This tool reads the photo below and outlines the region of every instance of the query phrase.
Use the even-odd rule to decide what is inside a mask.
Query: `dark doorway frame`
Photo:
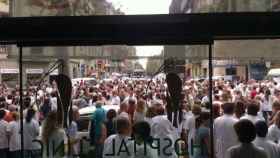
[[[213,64],[212,61],[212,46],[215,40],[240,40],[263,39],[280,39],[280,13],[274,12],[257,13],[255,12],[246,12],[242,13],[213,13],[191,14],[155,15],[92,16],[76,17],[32,17],[0,18],[0,30],[5,30],[1,33],[0,40],[0,44],[16,44],[19,48],[20,89],[21,125],[23,125],[23,103],[22,99],[23,95],[22,71],[22,49],[25,47],[48,46],[90,46],[123,44],[130,45],[202,45],[209,45],[209,80],[210,84],[209,93],[211,116],[210,124],[212,151],[211,157],[214,157],[213,132],[212,89]],[[20,138],[23,145],[23,133]]]

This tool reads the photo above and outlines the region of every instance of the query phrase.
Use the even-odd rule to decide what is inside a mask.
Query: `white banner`
[[[26,73],[29,74],[43,74],[44,70],[42,69],[26,69]]]
[[[18,74],[19,73],[19,69],[0,69],[0,73],[3,74]]]

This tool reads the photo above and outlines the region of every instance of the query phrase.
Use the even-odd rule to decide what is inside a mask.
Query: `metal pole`
[[[21,158],[24,158],[24,142],[23,125],[23,74],[22,63],[23,65],[22,60],[22,55],[23,53],[22,46],[19,46],[19,83],[20,99],[20,126],[21,142]]]
[[[211,149],[210,158],[214,158],[214,137],[213,126],[214,122],[213,117],[213,102],[212,98],[213,92],[213,79],[212,81],[213,73],[213,67],[212,58],[213,54],[212,53],[212,44],[213,43],[209,44],[209,55],[208,59],[209,63],[209,96],[210,112],[210,147]]]

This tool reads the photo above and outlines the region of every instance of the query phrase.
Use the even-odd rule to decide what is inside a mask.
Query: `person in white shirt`
[[[240,144],[232,147],[227,150],[226,157],[224,158],[269,158],[265,151],[262,148],[258,147],[251,142],[256,138],[256,131],[255,126],[252,122],[252,121],[245,119],[238,121],[234,126],[235,131],[238,137]]]
[[[130,149],[126,150],[125,145],[127,148],[127,146],[130,140],[131,142],[132,140],[130,136],[131,132],[131,125],[129,120],[125,117],[118,117],[116,120],[116,126],[117,134],[113,135],[112,135],[106,139],[104,143],[103,158],[128,158],[132,155],[133,151],[134,150]]]
[[[251,101],[251,102],[247,104],[247,114],[239,119],[242,119],[240,120],[245,119],[249,120],[254,124],[258,121],[264,121],[264,118],[259,116],[258,115],[258,111],[259,113],[260,106],[257,102]]]
[[[268,88],[265,92],[265,94],[262,100],[261,110],[262,110],[263,115],[265,119],[265,120],[269,120],[268,119],[272,113],[272,105],[273,101],[270,90]]]
[[[38,142],[34,142],[34,140],[38,140],[39,132],[39,123],[36,119],[35,117],[36,111],[33,109],[28,109],[26,117],[24,121],[23,127],[24,143],[25,157],[27,158],[40,157],[41,155],[41,147],[39,143]]]
[[[172,124],[167,118],[168,117],[164,115],[160,115],[153,118],[153,123],[152,127],[155,132],[154,133],[154,138],[158,139],[158,140],[160,144],[159,149],[160,151],[158,157],[163,158],[176,158],[177,156],[174,145],[177,139],[174,134],[174,132],[177,132],[175,128],[174,128]],[[170,142],[166,141],[167,138]],[[169,147],[167,146],[170,145]],[[166,154],[167,153],[169,154]]]
[[[148,123],[144,121],[140,121],[140,122],[135,123],[133,127],[133,133],[135,137],[135,140],[130,142],[129,141],[128,148],[130,149],[134,149],[132,155],[131,153],[131,158],[144,158],[142,157],[149,158],[158,158],[158,150],[156,149],[151,148],[157,145],[153,144],[153,139],[150,135],[151,128],[149,124]]]
[[[186,138],[187,142],[187,145],[189,157],[192,158],[193,154],[192,147],[193,149],[192,142],[194,141],[196,128],[195,127],[195,122],[196,118],[200,116],[201,111],[201,107],[198,105],[194,105],[192,108],[192,113],[188,116],[186,120],[183,124],[182,131],[187,134],[184,134],[188,137]]]
[[[235,107],[234,103],[226,103],[222,105],[222,106],[224,113],[225,114],[215,119],[214,124],[214,131],[215,149],[216,157],[219,158],[224,158],[226,155],[226,151],[231,147],[238,144],[238,141],[237,136],[234,130],[234,124],[238,122],[238,119],[235,118],[233,114],[234,114],[234,107]]]
[[[56,97],[57,92],[53,91],[51,94],[50,103],[51,101],[51,111],[57,111],[57,95]]]
[[[6,112],[5,110],[1,109],[0,112],[0,152],[1,158],[8,158],[8,150],[9,146],[8,139],[8,134],[7,130],[8,126],[8,121],[7,123],[4,119]]]
[[[10,122],[8,126],[7,130],[9,137],[9,157],[12,158],[16,158],[20,157],[21,144],[20,141],[21,136],[20,133],[20,129],[19,114],[17,112],[13,112],[12,115],[13,121]]]
[[[276,143],[280,144],[280,111],[278,112],[277,113],[274,118],[274,124],[271,125],[268,130],[268,139]]]
[[[257,136],[255,140],[252,142],[257,146],[263,148],[267,154],[269,158],[279,158],[280,156],[280,147],[276,144],[273,142],[267,139],[268,127],[266,123],[267,122],[262,121],[258,121],[255,125],[256,126],[256,130]]]
[[[114,105],[120,105],[120,98],[117,94],[117,91],[113,91],[112,94],[111,104]]]

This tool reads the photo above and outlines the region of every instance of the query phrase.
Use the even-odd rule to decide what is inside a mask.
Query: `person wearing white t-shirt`
[[[259,104],[255,102],[252,102],[248,104],[247,107],[247,114],[239,119],[242,119],[240,120],[245,119],[249,120],[254,124],[258,121],[264,121],[264,118],[260,116],[258,116],[258,111],[259,113],[260,106]]]
[[[268,130],[268,139],[276,143],[280,144],[280,112],[277,112],[276,116],[275,114],[274,124],[271,125]]]
[[[265,92],[265,94],[263,98],[261,108],[263,115],[266,121],[267,119],[268,121],[268,119],[272,113],[272,107],[273,99],[271,95],[271,93],[269,89],[268,88]]]
[[[117,96],[117,92],[115,91],[113,91],[112,94],[111,104],[114,105],[120,105],[120,98],[121,97]]]
[[[38,142],[34,142],[34,140],[37,140],[39,135],[39,123],[37,119],[35,118],[36,112],[34,109],[28,109],[26,117],[24,121],[23,127],[24,143],[25,156],[26,158],[39,157],[41,156],[40,149],[41,151],[41,147],[39,143]]]
[[[257,136],[255,140],[252,142],[257,146],[263,148],[267,154],[269,158],[279,158],[280,156],[280,149],[278,145],[270,140],[267,139],[268,127],[265,121],[259,121],[255,124]]]
[[[12,115],[13,119],[14,120],[9,123],[7,130],[9,137],[9,157],[12,158],[16,158],[20,157],[21,144],[20,141],[20,129],[19,114],[17,112],[13,112]]]
[[[8,150],[9,146],[8,139],[8,134],[7,130],[8,126],[8,121],[7,123],[4,119],[6,112],[5,110],[1,109],[0,112],[0,152],[1,158],[8,158]]]
[[[160,147],[159,145],[160,151],[158,157],[163,158],[177,158],[177,156],[175,148],[175,141],[178,139],[174,136],[177,132],[170,121],[169,121],[165,115],[161,115],[153,118],[154,121],[152,127],[155,132],[153,132],[154,134],[154,138],[158,139],[160,143]],[[168,139],[170,142],[164,140]],[[176,132],[175,134],[173,133]],[[165,154],[168,153],[170,154]],[[168,146],[169,145],[171,146]]]
[[[194,141],[195,135],[195,130],[196,130],[195,126],[195,122],[196,118],[200,115],[201,111],[201,107],[197,105],[194,105],[192,108],[192,114],[188,116],[182,128],[182,131],[185,131],[187,138],[186,137],[187,142],[188,152],[190,158],[194,157],[193,156],[192,147],[193,149],[192,142]]]
[[[226,103],[221,107],[223,107],[224,115],[221,116],[215,119],[214,124],[214,131],[215,149],[216,157],[219,158],[224,158],[226,155],[226,151],[231,147],[238,144],[238,139],[236,134],[234,130],[234,124],[238,122],[238,119],[235,118],[233,114],[234,114],[234,107],[235,107],[234,103]]]

